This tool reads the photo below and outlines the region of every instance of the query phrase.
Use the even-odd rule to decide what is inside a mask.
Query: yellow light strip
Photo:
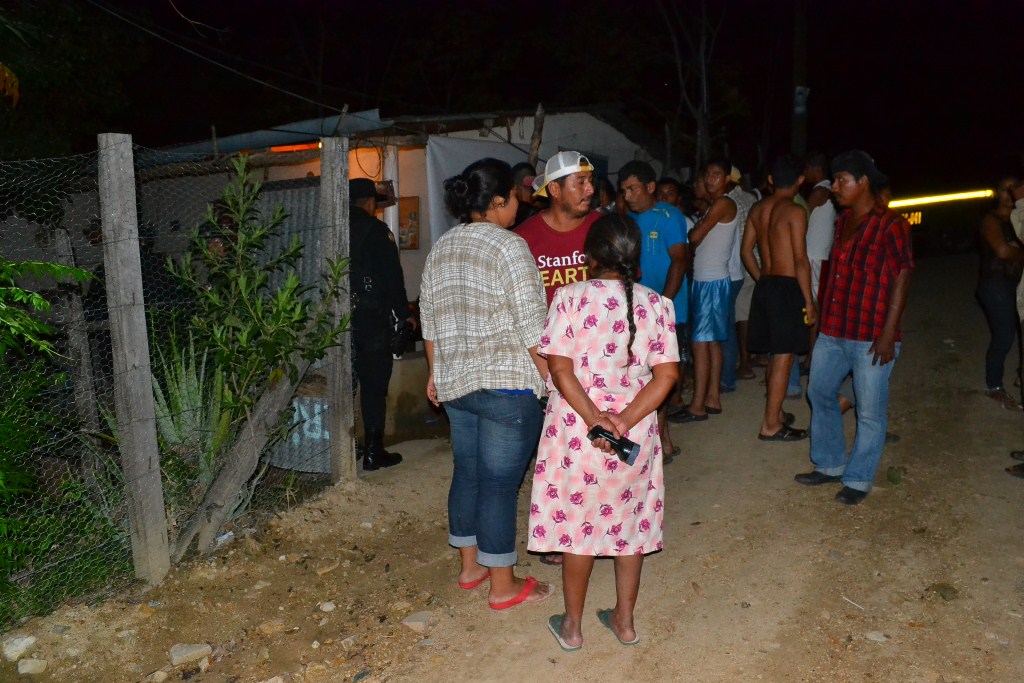
[[[994,191],[990,189],[984,190],[954,193],[950,194],[904,199],[893,200],[889,204],[889,208],[896,208],[946,202],[972,199],[987,198],[994,196]]]

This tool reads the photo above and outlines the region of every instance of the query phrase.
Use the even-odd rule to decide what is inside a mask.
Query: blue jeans
[[[884,365],[872,365],[872,355],[867,354],[872,342],[850,340],[820,334],[814,348],[807,393],[811,404],[811,458],[816,470],[830,476],[842,475],[845,486],[865,492],[870,491],[880,461],[886,434],[889,381],[896,359]],[[843,380],[852,372],[856,400],[857,430],[852,448],[848,458],[838,397]],[[901,344],[896,343],[896,354],[898,358]]]
[[[980,280],[976,292],[976,296],[984,311],[990,330],[990,339],[985,358],[985,380],[987,389],[997,389],[1003,386],[1004,363],[1016,337],[1019,323],[1016,307],[1016,286],[1011,282],[993,277]]]
[[[456,548],[478,546],[477,563],[490,567],[514,566],[517,562],[516,539],[517,496],[527,467],[539,440],[544,415],[534,393],[512,394],[491,390],[478,390],[444,404],[449,418],[454,461],[454,471],[448,499],[449,543]]]
[[[722,364],[721,385],[724,390],[731,391],[736,389],[736,371],[738,360],[738,339],[736,327],[736,302],[744,282],[743,278],[730,281],[730,300],[728,330],[728,338],[721,343],[722,351]]]

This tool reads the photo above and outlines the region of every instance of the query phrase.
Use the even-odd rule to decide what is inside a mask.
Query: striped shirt
[[[450,401],[480,389],[530,389],[539,396],[544,392],[544,383],[527,349],[539,345],[546,315],[544,287],[533,257],[525,241],[515,233],[490,223],[468,223],[452,228],[435,244],[427,258],[421,282],[420,312],[424,339],[434,342],[433,377],[439,401]]]
[[[909,224],[901,215],[889,209],[876,206],[866,217],[849,240],[843,244],[842,233],[853,212],[849,208],[837,215],[835,235],[829,259],[829,273],[823,289],[820,333],[834,337],[858,341],[874,341],[880,335],[887,316],[891,292],[901,271],[914,268]],[[895,341],[901,341],[902,329],[895,330]]]

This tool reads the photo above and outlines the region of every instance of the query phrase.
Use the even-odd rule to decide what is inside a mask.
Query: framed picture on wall
[[[419,197],[400,197],[398,201],[399,215],[399,247],[403,250],[414,250],[419,249],[420,217],[419,206]]]

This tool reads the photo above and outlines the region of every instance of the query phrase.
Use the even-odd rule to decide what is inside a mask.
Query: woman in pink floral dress
[[[630,217],[609,214],[594,223],[584,245],[591,280],[559,288],[550,307],[539,351],[548,358],[550,398],[537,456],[529,526],[531,552],[562,552],[565,614],[552,616],[547,625],[564,650],[577,650],[582,644],[581,624],[588,582],[596,556],[614,556],[617,601],[614,609],[598,610],[598,618],[625,645],[639,641],[632,619],[644,555],[661,549],[664,497],[663,474],[656,410],[678,379],[678,359],[673,302],[634,281],[639,263],[641,234]],[[641,445],[641,451],[632,467],[619,459],[604,438],[591,443],[586,434],[594,425],[602,425],[616,437],[625,436]]]

